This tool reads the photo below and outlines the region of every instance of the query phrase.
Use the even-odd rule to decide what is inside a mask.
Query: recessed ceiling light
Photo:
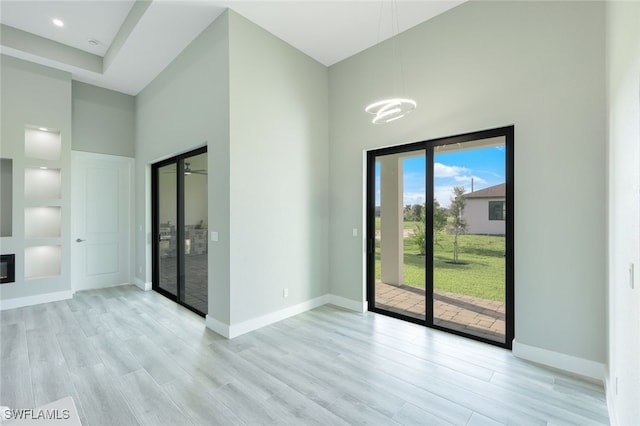
[[[54,17],[53,22],[52,20],[53,24],[59,27],[63,27],[64,26],[64,22],[62,20],[55,18]]]
[[[43,170],[47,170],[48,168],[49,167],[41,166],[40,169]]]
[[[94,46],[97,46],[99,43],[99,41],[95,39],[88,39],[88,43]]]
[[[44,127],[40,127],[39,130],[42,131],[46,131],[44,132],[48,131],[48,129]]]

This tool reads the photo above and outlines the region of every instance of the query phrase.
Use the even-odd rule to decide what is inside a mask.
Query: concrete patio
[[[439,326],[444,327],[502,343],[505,339],[505,303],[446,292],[434,291],[434,324]],[[400,286],[392,285],[376,281],[376,307],[416,318],[424,319],[426,314],[426,302],[424,290],[404,285]]]

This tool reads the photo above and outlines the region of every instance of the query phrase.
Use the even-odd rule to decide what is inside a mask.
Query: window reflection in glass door
[[[152,171],[153,187],[153,228],[154,240],[153,289],[173,300],[202,315],[206,315],[208,310],[208,198],[207,179],[208,173],[206,147],[172,158],[153,165]]]

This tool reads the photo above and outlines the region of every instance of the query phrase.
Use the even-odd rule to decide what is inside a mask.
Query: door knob
[[[87,241],[84,239],[77,238],[76,241],[76,242],[80,243],[81,242]]]

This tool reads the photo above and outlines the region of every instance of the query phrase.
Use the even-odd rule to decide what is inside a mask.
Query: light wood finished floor
[[[130,285],[108,289],[76,293],[74,299],[1,312],[1,384],[0,405],[16,408],[33,408],[70,395],[74,398],[84,425],[288,424],[299,425],[371,424],[376,425],[484,425],[609,424],[602,387],[518,360],[509,351],[371,313],[359,314],[325,306],[228,341],[205,329],[203,319],[154,292],[143,292]]]

